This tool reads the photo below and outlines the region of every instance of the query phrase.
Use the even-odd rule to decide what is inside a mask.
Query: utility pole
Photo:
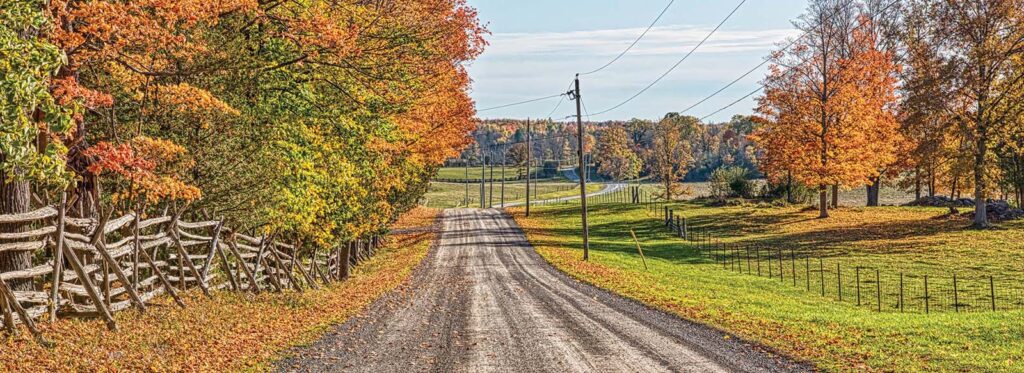
[[[505,170],[507,166],[507,161],[506,157],[507,153],[507,146],[502,145],[502,149],[501,180],[500,202],[501,208],[505,207],[505,182],[506,177],[505,174]]]
[[[466,207],[468,208],[470,207],[469,196],[469,183],[470,185],[469,176],[469,159],[464,159],[465,176],[464,180],[465,188],[465,198],[464,202]]]
[[[493,208],[494,176],[494,160],[492,159],[490,163],[489,186],[488,208]]]
[[[532,147],[531,140],[531,123],[529,117],[527,120],[527,138],[526,165],[527,169],[526,176],[526,205],[525,216],[528,217],[530,216],[530,205],[531,201],[530,184],[531,174],[530,172]]]
[[[587,218],[587,205],[586,184],[584,154],[584,130],[581,113],[581,101],[579,75],[577,74],[574,81],[575,89],[572,95],[575,99],[576,103],[578,134],[578,148],[579,168],[580,174],[578,178],[579,180],[581,201],[581,217],[583,245],[583,261],[589,260],[589,234]]]
[[[484,176],[486,173],[486,165],[489,160],[489,155],[483,154],[483,159],[481,167],[480,182],[480,208],[486,208],[486,202],[485,181]],[[481,154],[483,152],[482,147],[481,149]]]

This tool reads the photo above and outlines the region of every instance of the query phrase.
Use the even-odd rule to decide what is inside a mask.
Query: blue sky
[[[472,95],[479,109],[564,92],[576,72],[593,70],[611,60],[638,36],[667,4],[667,0],[469,0],[493,34],[488,39],[492,45],[468,68],[474,81]],[[806,0],[748,0],[721,30],[664,80],[636,100],[614,111],[590,119],[605,120],[639,118],[656,119],[669,112],[682,110],[736,78],[762,61],[778,42],[797,34],[790,23],[806,6]],[[581,79],[583,101],[589,112],[600,112],[628,98],[655,79],[683,56],[737,5],[739,0],[709,1],[677,0],[657,26],[628,54],[609,68]],[[758,72],[686,114],[702,117],[732,102],[753,90],[765,74]],[[558,98],[546,101],[479,113],[480,118],[536,118],[546,116],[558,104]],[[752,97],[708,120],[726,120],[734,114],[750,114],[754,105]],[[552,116],[555,120],[575,112],[573,104],[566,100]]]

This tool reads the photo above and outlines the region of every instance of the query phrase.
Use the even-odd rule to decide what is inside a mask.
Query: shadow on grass
[[[672,207],[676,212],[688,217],[687,223],[691,235],[703,233],[718,240],[727,240],[730,245],[781,248],[822,258],[849,256],[854,245],[857,255],[892,255],[920,253],[924,249],[936,249],[942,246],[943,241],[933,241],[923,244],[921,239],[940,235],[967,231],[961,220],[938,220],[930,218],[874,222],[826,227],[791,233],[780,232],[780,227],[805,223],[815,220],[814,213],[795,210],[773,213],[758,213],[757,209],[741,208],[710,208],[685,204]],[[690,244],[677,237],[663,225],[661,210],[639,215],[638,206],[622,204],[604,204],[590,207],[590,232],[591,248],[598,251],[615,252],[636,255],[636,249],[629,232],[633,228],[647,256],[684,263],[707,263]],[[560,221],[579,221],[579,206],[558,206],[547,208],[540,213]],[[582,234],[577,224],[570,227],[552,227],[543,230],[555,237],[578,237]],[[570,245],[577,250],[582,245],[575,238],[570,242],[536,242],[542,245]],[[873,246],[872,241],[885,242]]]

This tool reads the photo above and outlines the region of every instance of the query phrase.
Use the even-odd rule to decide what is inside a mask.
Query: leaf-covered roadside
[[[125,327],[119,332],[110,332],[98,325],[99,320],[61,320],[56,323],[41,325],[45,334],[57,344],[50,350],[23,336],[0,340],[0,370],[15,372],[89,371],[219,371],[262,370],[285,349],[312,340],[332,325],[342,323],[379,297],[405,281],[425,256],[436,233],[428,229],[408,229],[430,226],[437,214],[436,210],[418,208],[405,215],[393,228],[406,233],[389,236],[387,245],[378,255],[360,265],[349,280],[316,290],[259,295],[219,292],[211,300],[194,291],[186,295],[187,309],[178,309],[167,299],[160,300],[144,314],[126,312],[116,315],[117,322]]]

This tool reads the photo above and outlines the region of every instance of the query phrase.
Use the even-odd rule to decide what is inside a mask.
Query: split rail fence
[[[0,307],[3,313],[3,328],[13,334],[17,332],[16,324],[24,324],[37,339],[44,341],[35,323],[44,318],[52,321],[60,317],[100,317],[111,331],[118,329],[112,313],[132,308],[145,311],[149,302],[156,297],[167,294],[179,307],[187,307],[179,292],[197,288],[207,296],[220,289],[243,292],[264,292],[299,291],[346,279],[351,267],[372,256],[382,242],[380,236],[372,236],[346,243],[328,250],[301,247],[266,236],[255,237],[231,229],[219,220],[189,222],[180,219],[181,214],[146,217],[130,214],[115,218],[90,219],[67,216],[67,204],[63,203],[24,213],[0,215],[0,223],[8,233],[0,233],[0,254],[31,256],[31,267],[0,273]]]

